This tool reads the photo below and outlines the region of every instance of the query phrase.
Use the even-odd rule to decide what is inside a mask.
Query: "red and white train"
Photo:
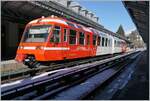
[[[45,62],[61,60],[88,57],[94,57],[94,56],[110,54],[125,52],[126,50],[126,43],[124,40],[114,36],[108,33],[105,33],[101,31],[91,28],[86,27],[82,25],[74,23],[62,18],[59,18],[54,16],[52,17],[48,17],[44,18],[44,17],[34,20],[28,23],[26,27],[22,38],[18,48],[16,57],[15,59],[20,62],[23,62],[31,68],[36,67],[41,62]]]

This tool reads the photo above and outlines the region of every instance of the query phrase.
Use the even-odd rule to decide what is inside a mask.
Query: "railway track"
[[[30,77],[31,76],[39,75],[40,74],[45,72],[59,69],[71,67],[78,65],[89,63],[95,61],[104,59],[109,58],[113,56],[115,56],[123,54],[123,53],[120,54],[108,55],[96,57],[89,58],[85,59],[81,59],[69,61],[67,61],[60,63],[52,63],[48,66],[41,66],[40,68],[32,69],[27,69],[23,71],[14,73],[10,74],[12,73],[10,73],[6,75],[1,75],[1,82],[2,84],[10,82],[21,79]]]
[[[61,91],[74,86],[81,83],[82,82],[95,75],[101,73],[103,73],[110,69],[110,68],[116,71],[115,73],[116,73],[122,69],[124,67],[130,63],[135,59],[135,54],[139,54],[137,52],[135,53],[126,54],[119,56],[117,56],[112,58],[106,59],[99,61],[95,61],[89,64],[85,64],[77,66],[70,68],[66,68],[56,72],[51,72],[47,73],[47,76],[42,77],[35,80],[32,78],[22,81],[19,83],[10,85],[5,84],[0,87],[2,87],[1,92],[1,98],[6,100],[7,99],[24,99],[22,100],[29,99],[35,99],[33,100],[42,99],[50,99],[52,98]]]

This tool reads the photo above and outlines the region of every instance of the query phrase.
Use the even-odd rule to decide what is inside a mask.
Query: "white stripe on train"
[[[66,47],[44,47],[43,50],[70,50],[70,48]],[[25,47],[22,49],[31,50],[35,50],[37,48],[35,47]]]
[[[22,49],[26,49],[29,50],[27,49],[31,50],[35,50],[37,48],[35,47],[25,47]]]
[[[67,25],[68,25],[65,21],[57,19],[42,19],[44,20],[40,20],[40,22],[52,22],[61,23]],[[35,23],[39,20],[34,20],[30,22],[30,24]]]
[[[44,50],[69,50],[71,48],[63,47],[44,47]]]
[[[61,23],[67,25],[68,25],[65,21],[57,19],[44,19],[39,22],[54,22]]]

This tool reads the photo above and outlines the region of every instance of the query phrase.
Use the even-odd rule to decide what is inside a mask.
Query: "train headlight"
[[[45,48],[42,46],[37,46],[36,49],[43,50]]]
[[[42,46],[40,46],[40,49],[43,50],[45,48]]]
[[[23,46],[19,46],[18,49],[23,49]]]

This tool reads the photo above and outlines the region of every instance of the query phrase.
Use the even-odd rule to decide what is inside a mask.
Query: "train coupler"
[[[33,69],[34,68],[38,68],[40,65],[41,64],[34,59],[30,58],[26,58],[24,61],[24,64],[28,66],[28,68]]]

